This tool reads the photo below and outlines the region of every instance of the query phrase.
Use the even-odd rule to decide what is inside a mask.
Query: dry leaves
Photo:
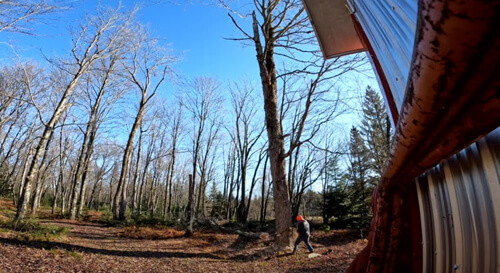
[[[203,272],[207,273],[224,272],[267,272],[345,272],[349,264],[357,253],[366,245],[366,240],[359,239],[356,232],[344,231],[314,232],[311,241],[316,250],[321,256],[309,259],[304,245],[302,245],[298,255],[283,254],[275,256],[272,251],[272,243],[269,237],[254,241],[236,235],[219,233],[212,230],[199,230],[190,238],[183,238],[183,231],[165,228],[157,229],[140,227],[118,228],[106,227],[88,222],[80,222],[65,220],[52,219],[43,221],[46,224],[71,227],[71,231],[66,240],[54,242],[25,242],[14,239],[11,233],[0,231],[0,272],[161,272]]]

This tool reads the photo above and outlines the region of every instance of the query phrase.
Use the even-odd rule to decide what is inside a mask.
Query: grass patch
[[[82,253],[78,251],[71,251],[65,250],[58,248],[53,248],[48,251],[55,256],[67,256],[72,257],[76,259],[79,259],[83,257],[84,256],[83,253]]]
[[[11,208],[1,207],[0,205],[0,220],[4,220],[11,219],[15,216],[15,210],[14,212]]]
[[[22,221],[14,228],[11,222],[4,222],[0,224],[3,229],[15,231],[17,232],[16,238],[20,240],[27,241],[53,241],[57,239],[65,238],[68,233],[69,233],[70,229],[69,227],[62,227],[50,225],[41,225],[37,218],[29,218]]]
[[[68,256],[72,257],[76,259],[80,259],[83,258],[84,255],[80,252],[76,251],[65,251],[67,256]]]

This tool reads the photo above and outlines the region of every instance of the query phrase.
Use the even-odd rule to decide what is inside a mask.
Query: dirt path
[[[198,231],[193,238],[183,238],[181,232],[170,229],[157,230],[146,228],[119,228],[107,227],[94,223],[63,220],[42,220],[43,224],[62,226],[69,226],[71,230],[67,238],[51,242],[28,242],[17,240],[6,232],[0,232],[0,272],[148,272],[202,272],[206,273],[223,272],[334,272],[344,272],[352,258],[365,244],[365,240],[356,240],[355,235],[345,232],[313,233],[312,243],[320,257],[309,259],[304,248],[299,255],[287,255],[270,257],[265,254],[269,249],[269,241],[250,242],[234,235],[217,233],[209,230]]]

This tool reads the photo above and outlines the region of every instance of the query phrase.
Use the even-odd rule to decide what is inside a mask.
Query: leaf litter
[[[256,240],[252,240],[233,234],[224,233],[211,229],[196,230],[192,238],[183,237],[185,232],[170,228],[129,227],[121,228],[104,226],[93,222],[75,221],[60,219],[43,220],[44,225],[66,226],[70,228],[69,234],[58,240],[47,242],[18,240],[13,232],[0,231],[0,273],[15,272],[142,272],[208,272],[212,273],[261,272],[269,273],[278,272],[345,272],[350,263],[358,252],[366,245],[367,241],[359,238],[359,232],[346,230],[338,231],[316,231],[312,233],[311,243],[319,256],[311,258],[303,243],[296,256],[289,252],[276,254],[271,236],[264,236]]]

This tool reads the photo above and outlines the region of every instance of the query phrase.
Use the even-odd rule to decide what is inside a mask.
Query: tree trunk
[[[253,16],[253,27],[254,37],[263,92],[266,125],[268,136],[268,152],[270,160],[271,172],[273,179],[273,192],[275,212],[277,237],[276,242],[279,248],[291,247],[293,238],[290,230],[292,226],[291,210],[286,173],[286,164],[284,144],[284,136],[282,130],[278,108],[277,97],[277,86],[276,69],[274,59],[274,44],[270,43],[266,44],[266,53],[264,50],[260,41],[259,24],[254,11]],[[267,24],[264,35],[270,39],[275,36],[274,29]]]
[[[261,155],[260,155],[256,166],[254,172],[249,192],[247,205],[245,209],[244,218],[244,222],[246,223],[248,218],[249,210],[250,212],[250,207],[252,200],[253,191],[255,187],[257,180],[257,175],[259,167],[262,162],[263,156],[261,152]],[[263,155],[266,156],[267,159],[267,155]]]
[[[72,183],[73,183],[73,188],[71,193],[70,204],[70,219],[73,220],[76,218],[77,212],[78,193],[80,188],[80,182],[82,175],[82,169],[84,164],[85,156],[88,147],[87,142],[89,141],[91,130],[90,131],[91,123],[89,122],[86,129],[83,142],[80,151],[78,158],[76,170]]]
[[[193,177],[190,173],[189,178],[189,188],[188,199],[187,212],[187,216],[188,224],[185,236],[190,238],[193,234],[194,211],[194,184]]]
[[[63,181],[62,182],[63,177],[60,169],[59,173],[54,190],[54,198],[52,206],[51,214],[54,215],[55,215],[55,211],[56,211],[59,194],[59,192],[60,186]]]
[[[171,213],[172,197],[172,193],[174,177],[176,157],[177,139],[178,139],[181,122],[182,114],[182,108],[179,104],[179,111],[177,116],[177,120],[174,126],[172,134],[172,149],[171,160],[169,166],[169,176],[167,181],[168,199],[167,215],[165,216],[169,216]]]
[[[286,161],[283,156],[285,152],[284,147],[284,138],[279,118],[276,91],[276,83],[273,79],[274,84],[270,85],[263,77],[262,84],[263,82],[264,104],[269,144],[268,149],[269,153],[271,172],[273,179],[273,193],[275,205],[276,229],[278,235],[277,242],[280,247],[291,246],[292,240],[291,236],[288,236],[289,230],[292,226],[291,215],[291,210],[288,187],[286,175]],[[274,71],[274,63],[272,63],[271,71]],[[261,76],[264,77],[264,72],[261,70]]]
[[[176,159],[175,152],[176,154],[175,145],[175,141],[174,144],[172,151],[172,155],[171,160],[169,167],[169,174],[167,186],[168,196],[168,204],[167,206],[165,218],[171,213],[172,195],[172,189],[173,181],[175,166],[175,157]]]
[[[39,207],[40,206],[41,192],[44,182],[44,174],[49,165],[47,162],[48,152],[51,141],[53,139],[53,135],[54,131],[52,130],[46,143],[45,146],[42,159],[40,163],[41,164],[40,168],[44,171],[41,175],[37,174],[38,179],[36,179],[36,184],[31,211],[31,214],[35,214]]]
[[[97,122],[96,117],[92,118],[93,122],[91,129],[90,137],[88,141],[85,155],[83,163],[83,168],[81,178],[80,189],[80,193],[78,199],[78,206],[76,216],[80,216],[82,212],[85,203],[86,183],[86,179],[89,167],[90,160],[92,156],[94,147],[94,143],[97,131]]]
[[[133,125],[130,132],[122,161],[122,166],[113,204],[113,218],[119,220],[125,220],[126,200],[126,191],[125,191],[127,176],[129,170],[134,139],[137,131],[142,121],[143,115],[145,111],[147,101],[146,98],[146,94],[143,94],[143,97]]]
[[[131,210],[132,214],[136,214],[138,212],[136,211],[137,205],[137,181],[139,177],[140,173],[140,165],[141,157],[142,141],[143,133],[142,128],[139,135],[138,145],[137,158],[134,175],[132,189],[132,193]]]
[[[166,187],[165,192],[165,207],[164,219],[166,219],[168,215],[169,215],[171,211],[172,189],[173,180],[174,174],[175,164],[176,154],[175,156],[176,150],[176,137],[174,137],[172,141],[172,153],[168,168],[168,174]],[[168,203],[167,201],[168,198]]]
[[[260,218],[260,222],[261,224],[265,222],[266,214],[266,209],[267,205],[266,198],[266,186],[265,188],[267,167],[269,157],[268,157],[266,153],[266,157],[264,165],[262,180],[261,195],[261,201]]]
[[[245,155],[242,153],[240,153],[240,173],[241,171],[240,188],[241,195],[240,197],[236,215],[237,215],[237,222],[241,224],[246,224],[246,220],[247,220],[245,215],[246,213],[246,199],[245,195],[246,187],[246,170],[247,166],[246,165],[247,161],[245,159]]]
[[[19,199],[18,204],[16,215],[13,222],[13,226],[17,226],[21,220],[23,220],[27,211],[29,201],[30,201],[32,186],[39,169],[39,162],[41,157],[49,138],[52,134],[52,126],[48,126],[51,124],[55,124],[61,113],[62,115],[62,111],[55,118],[56,114],[53,115],[52,122],[46,126],[37,146],[35,150],[35,153],[32,159],[22,188],[22,192]]]

